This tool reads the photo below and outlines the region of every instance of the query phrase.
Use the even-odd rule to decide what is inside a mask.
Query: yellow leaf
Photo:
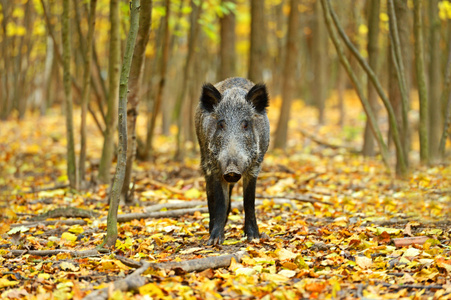
[[[288,260],[296,258],[299,255],[295,253],[294,253],[289,250],[283,248],[278,251],[277,252],[278,255],[280,260]]]
[[[80,234],[84,232],[84,230],[82,226],[77,224],[78,225],[74,225],[70,227],[68,231],[75,234]]]
[[[61,238],[66,240],[68,241],[75,242],[77,240],[77,236],[68,232],[64,232],[61,237]]]
[[[5,277],[0,278],[0,288],[13,286],[18,284],[21,282],[17,281],[9,281],[7,278],[7,276],[3,276]]]
[[[41,279],[42,279],[46,280],[50,278],[50,274],[46,273],[40,273],[39,275],[38,273],[38,278]]]
[[[139,293],[142,295],[146,295],[155,296],[155,298],[160,299],[161,299],[165,298],[165,295],[158,285],[154,283],[149,283],[139,288]]]
[[[189,190],[184,193],[186,194],[184,194],[186,198],[191,199],[195,199],[200,198],[202,194],[199,190],[195,188],[193,188],[189,189]]]
[[[371,267],[372,263],[372,260],[370,258],[363,256],[356,256],[355,261],[358,266],[363,269],[367,269],[367,268]]]

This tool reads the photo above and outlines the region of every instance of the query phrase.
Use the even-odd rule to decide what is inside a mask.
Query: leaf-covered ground
[[[208,235],[208,213],[197,212],[175,217],[138,219],[119,224],[119,239],[113,252],[92,256],[73,257],[70,253],[42,256],[34,255],[35,251],[65,249],[79,251],[92,249],[101,243],[106,231],[108,186],[99,184],[93,179],[86,191],[71,191],[67,188],[64,120],[59,110],[53,110],[46,118],[30,114],[22,121],[7,121],[0,124],[0,294],[2,298],[57,299],[81,299],[93,290],[108,287],[110,282],[120,280],[133,272],[136,267],[129,267],[120,256],[136,261],[173,262],[236,253],[243,250],[247,253],[240,262],[233,259],[229,267],[187,273],[182,271],[154,269],[144,274],[148,282],[136,291],[121,292],[110,287],[108,295],[114,299],[247,299],[354,298],[379,299],[407,298],[418,299],[451,299],[451,168],[447,165],[438,165],[428,168],[415,165],[416,153],[412,154],[413,165],[411,175],[405,179],[398,179],[387,171],[378,159],[365,159],[342,148],[334,149],[306,138],[305,131],[326,142],[356,148],[360,145],[363,122],[358,104],[354,102],[347,105],[347,120],[344,129],[338,128],[336,111],[330,107],[327,125],[315,128],[315,110],[296,103],[292,111],[289,149],[285,152],[268,152],[256,190],[260,197],[257,208],[258,225],[265,238],[249,243],[243,236],[244,213],[235,207],[229,217],[224,245],[213,247],[205,245]],[[154,162],[136,163],[134,191],[138,204],[132,207],[120,206],[119,214],[144,212],[145,208],[160,203],[174,203],[205,200],[204,181],[199,170],[199,154],[189,152],[184,165],[172,161],[175,140],[160,135]],[[56,217],[38,221],[28,226],[16,225],[31,222],[35,216],[63,207],[81,208],[91,213],[78,218]],[[89,173],[95,175],[102,145],[102,139],[95,126],[90,124]],[[234,190],[234,201],[241,203],[242,185]],[[67,219],[78,220],[78,224],[62,224]],[[277,114],[273,110],[270,116],[273,125]],[[409,237],[418,237],[413,244]],[[146,128],[142,120],[139,128]]]

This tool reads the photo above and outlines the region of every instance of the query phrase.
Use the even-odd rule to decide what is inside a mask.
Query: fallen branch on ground
[[[109,291],[116,290],[126,291],[131,290],[136,290],[147,283],[148,279],[142,276],[141,276],[148,268],[170,270],[176,270],[180,269],[185,272],[199,272],[208,269],[224,268],[229,266],[233,257],[238,262],[240,262],[243,256],[247,255],[247,251],[240,251],[236,253],[218,256],[214,256],[178,262],[154,263],[144,262],[141,267],[140,267],[124,279],[112,282],[110,286],[93,292],[84,298],[85,300],[98,299],[107,299],[108,297]]]
[[[45,191],[49,191],[59,189],[69,188],[69,184],[60,184],[62,185],[51,186],[53,187],[41,188],[37,188],[31,187],[31,190],[29,191],[25,191],[20,193],[28,194],[33,193],[37,193]]]
[[[341,145],[332,144],[325,141],[319,139],[312,134],[302,129],[299,129],[302,135],[310,139],[316,143],[329,148],[336,149],[344,149],[352,153],[358,154],[362,152],[361,151],[352,147]]]
[[[148,206],[144,208],[146,212],[152,212],[159,211],[166,208],[167,209],[178,209],[191,208],[199,206],[207,205],[207,202],[203,201],[182,201],[184,202],[166,203],[162,203],[149,206]]]
[[[32,227],[40,225],[47,225],[62,224],[71,226],[72,225],[85,225],[87,222],[83,220],[52,220],[50,221],[41,221],[22,223],[12,224],[11,226],[12,228],[17,227],[22,227],[20,226],[28,227]]]
[[[109,253],[109,251],[107,250],[98,250],[94,249],[86,250],[75,251],[71,250],[60,249],[58,250],[9,250],[11,254],[15,256],[19,256],[27,254],[38,256],[51,256],[56,255],[62,253],[68,253],[73,257],[79,257],[98,256],[103,255]]]
[[[49,218],[68,217],[73,217],[88,218],[97,217],[99,214],[96,212],[88,210],[76,208],[74,207],[65,207],[61,208],[57,208],[49,211],[40,215],[30,218],[30,221],[38,221],[45,220]]]
[[[414,245],[412,244],[420,245],[424,244],[429,238],[430,237],[424,236],[415,236],[417,237],[398,238],[393,239],[395,246],[399,248],[400,247]]]
[[[281,196],[283,197],[274,196],[256,195],[256,198],[265,199],[271,199],[275,201],[278,200],[292,200],[310,203],[317,203],[329,205],[333,205],[333,203],[326,201],[318,200],[303,196]]]
[[[184,191],[171,186],[161,182],[151,179],[147,179],[147,180],[149,183],[158,187],[162,187],[175,194],[182,194],[186,193]]]

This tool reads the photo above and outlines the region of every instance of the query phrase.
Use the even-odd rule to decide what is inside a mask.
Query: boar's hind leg
[[[260,237],[255,215],[255,196],[256,184],[257,178],[255,177],[246,176],[243,181],[244,197],[245,222],[244,227],[244,231],[247,238],[250,242],[253,239]]]
[[[208,200],[209,208],[209,212],[213,211],[213,218],[210,213],[210,237],[207,243],[208,245],[221,244],[224,242],[224,229],[227,218],[227,214],[229,203],[229,188],[226,183],[221,181],[221,179],[212,177],[211,183],[207,189],[211,188],[209,193],[213,195],[213,201]],[[213,207],[209,207],[211,202],[214,203]]]

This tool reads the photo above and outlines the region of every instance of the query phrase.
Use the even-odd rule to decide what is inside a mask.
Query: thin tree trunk
[[[266,32],[264,13],[264,0],[251,0],[251,23],[250,42],[249,65],[249,69],[248,78],[255,83],[263,82],[263,73],[265,66],[267,49]]]
[[[451,41],[450,39],[448,49],[448,58],[446,71],[444,88],[441,95],[441,103],[447,102],[446,109],[444,126],[440,141],[439,152],[443,160],[445,157],[445,149],[446,141],[448,137],[448,132],[451,122],[451,64]]]
[[[395,144],[397,155],[397,159],[401,167],[400,168],[399,173],[402,177],[407,174],[407,168],[406,159],[404,155],[404,151],[401,142],[394,112],[392,107],[378,79],[374,72],[359,52],[350,41],[348,37],[341,26],[335,13],[332,9],[330,4],[330,0],[325,0],[336,28],[339,34],[351,52],[363,68],[367,74],[369,78],[375,87],[385,106],[387,111],[390,123],[393,129],[393,139]]]
[[[70,39],[69,10],[69,0],[63,0],[62,29],[63,55],[63,66],[64,72],[63,76],[64,84],[64,89],[66,101],[66,124],[67,146],[67,171],[70,187],[75,189],[78,188],[77,171],[76,166],[74,137],[73,118],[73,109],[71,85],[70,62],[71,58]]]
[[[274,148],[285,149],[287,141],[288,123],[290,116],[291,105],[294,89],[295,63],[297,59],[297,38],[299,18],[299,9],[298,11],[299,0],[290,0],[290,9],[286,48],[286,54],[283,75],[284,80],[282,84],[282,104],[274,139],[275,139]]]
[[[188,52],[185,65],[181,88],[177,100],[175,107],[175,110],[178,128],[177,137],[177,147],[175,156],[175,160],[182,161],[185,154],[185,140],[186,138],[183,134],[183,120],[188,114],[188,107],[189,107],[186,95],[188,92],[188,81],[191,77],[193,69],[195,45],[197,45],[197,41],[199,33],[199,27],[198,20],[201,14],[202,5],[203,1],[199,1],[198,5],[195,4],[195,1],[191,0],[192,9],[189,35],[188,40]]]
[[[170,31],[169,30],[170,6],[170,0],[166,0],[166,14],[163,21],[164,31],[163,36],[161,65],[160,70],[160,79],[158,84],[157,91],[155,99],[152,110],[152,114],[148,121],[148,125],[145,148],[144,154],[146,159],[147,159],[151,156],[153,139],[155,130],[156,123],[160,110],[163,94],[164,89],[166,81],[166,77],[169,54]]]
[[[339,39],[332,24],[332,20],[330,8],[328,4],[328,0],[321,0],[326,25],[329,32],[329,36],[333,42],[340,60],[350,79],[354,86],[361,101],[367,117],[370,121],[370,125],[372,129],[380,150],[383,161],[388,170],[389,168],[389,161],[388,150],[378,126],[370,105],[364,94],[363,89],[360,84],[349,62],[344,53],[344,51],[339,41]]]
[[[367,47],[368,55],[368,62],[370,67],[377,73],[378,55],[379,18],[380,8],[380,0],[370,0],[368,3],[368,43]],[[375,142],[373,134],[370,127],[369,121],[367,118],[364,134],[364,141],[362,151],[363,156],[375,156],[375,151],[374,146]],[[377,120],[378,110],[377,99],[378,101],[377,92],[369,79],[367,82],[367,93],[368,101],[371,106],[376,120]]]
[[[110,196],[110,202],[107,220],[107,234],[103,243],[98,247],[110,247],[115,245],[118,233],[117,224],[117,215],[121,191],[123,185],[127,160],[127,99],[128,83],[137,34],[139,26],[139,21],[140,0],[134,0],[131,2],[130,29],[127,38],[126,45],[120,77],[119,105],[118,114],[119,124],[118,132],[119,136],[118,153],[118,162],[116,166],[116,171]]]
[[[4,93],[5,97],[2,100],[2,105],[0,115],[1,119],[6,119],[9,115],[12,107],[12,103],[11,98],[9,86],[9,77],[8,75],[10,71],[9,60],[10,60],[9,53],[8,45],[10,44],[10,38],[7,34],[7,26],[9,21],[10,11],[11,6],[12,7],[11,2],[6,0],[1,2],[2,6],[2,16],[3,14],[2,23],[2,29],[3,33],[2,38],[3,39],[2,44],[2,57],[3,61],[4,71],[2,75],[4,88]]]
[[[440,44],[440,20],[438,14],[438,0],[428,0],[429,8],[429,21],[430,25],[429,32],[429,73],[428,96],[429,106],[428,110],[429,114],[428,140],[429,144],[429,157],[431,161],[437,161],[439,158],[439,146],[441,130],[443,127],[443,122],[442,103],[440,102],[441,78]]]
[[[393,64],[391,65],[398,84],[397,89],[400,93],[401,97],[401,107],[400,112],[401,116],[399,116],[399,107],[397,112],[395,109],[395,115],[396,115],[402,138],[403,148],[407,166],[408,166],[409,140],[409,127],[408,118],[409,100],[407,88],[407,82],[405,76],[405,69],[402,55],[404,47],[402,47],[401,41],[398,28],[398,24],[405,27],[405,24],[399,22],[397,18],[394,2],[393,0],[388,0],[388,10],[390,18],[390,50]],[[399,173],[401,165],[397,164],[397,169]]]
[[[322,17],[321,6],[320,2],[316,1],[315,7],[313,41],[313,57],[314,69],[313,94],[314,102],[318,110],[318,124],[324,124],[325,104],[327,93],[326,75],[328,62],[327,61],[327,37],[325,29],[324,20]]]
[[[138,113],[140,90],[145,54],[145,50],[150,36],[151,22],[152,0],[143,0],[140,9],[138,34],[132,60],[130,72],[130,78],[128,86],[129,94],[128,93],[127,114],[127,129],[128,133],[127,142],[127,161],[124,182],[121,193],[121,196],[127,205],[133,203],[133,195],[128,196],[133,165],[136,155],[136,121]]]
[[[236,76],[236,62],[235,39],[235,13],[232,11],[228,11],[228,13],[223,15],[220,19],[220,48],[219,52],[220,59],[220,63],[218,75],[218,80],[222,81],[223,80],[230,77]],[[220,5],[224,5],[225,2],[235,3],[235,0],[232,1],[228,0],[222,0]]]
[[[414,0],[414,25],[415,47],[415,62],[418,88],[420,105],[420,123],[419,127],[420,147],[420,158],[422,163],[427,164],[429,161],[428,136],[428,105],[427,90],[425,78],[424,63],[423,36],[423,29],[421,12],[422,0]]]
[[[79,176],[81,185],[85,184],[84,183],[85,179],[86,168],[85,168],[87,147],[86,144],[87,138],[86,117],[87,119],[88,104],[90,96],[91,76],[92,48],[93,41],[94,37],[95,21],[97,0],[90,0],[90,7],[88,23],[88,33],[85,48],[86,57],[85,62],[83,84],[83,91],[81,103],[81,126],[80,130],[81,136],[80,152],[79,167]]]
[[[114,134],[117,124],[117,116],[118,106],[117,101],[119,93],[120,52],[120,35],[119,4],[119,0],[111,0],[110,5],[110,38],[109,71],[108,75],[109,79],[108,106],[106,121],[106,126],[104,136],[104,141],[98,176],[101,183],[110,183],[111,174],[110,173],[114,151]]]

